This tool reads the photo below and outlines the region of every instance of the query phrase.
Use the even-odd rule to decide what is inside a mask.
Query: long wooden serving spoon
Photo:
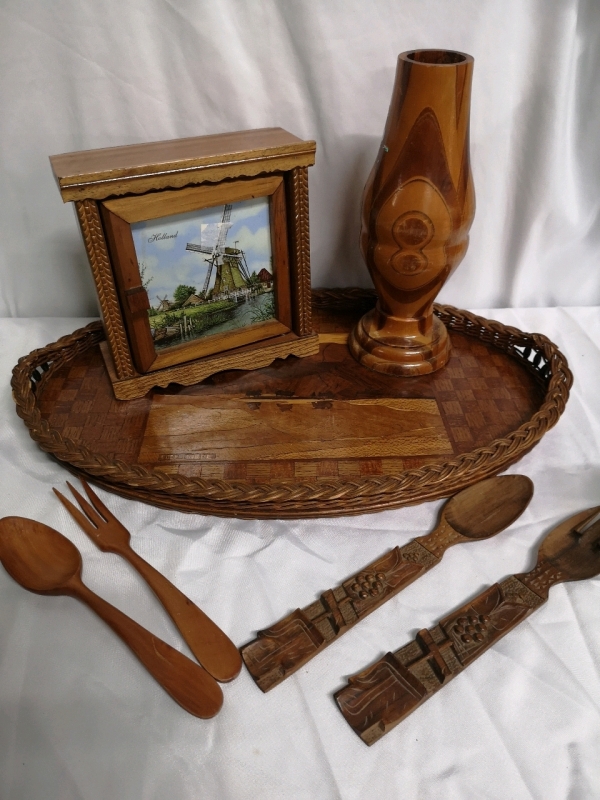
[[[259,631],[257,637],[241,649],[244,662],[258,686],[265,692],[279,684],[358,622],[438,563],[446,549],[455,544],[489,538],[512,524],[526,508],[533,494],[533,483],[524,475],[509,475],[487,479],[459,492],[444,505],[438,526],[428,535],[416,538],[402,547],[397,547],[336,587],[323,593],[320,599],[303,609],[297,609],[268,629]]]
[[[84,531],[100,550],[117,554],[126,559],[146,581],[176,625],[184,639],[199,662],[217,681],[228,682],[235,678],[241,670],[242,662],[238,649],[224,632],[199,608],[165,577],[134,551],[130,545],[130,533],[108,509],[85,481],[80,480],[92,505],[67,481],[69,487],[84,513],[80,511],[56,489],[53,490],[63,505]]]
[[[200,666],[155,636],[90,590],[81,580],[82,561],[79,550],[65,537],[57,531],[41,523],[21,517],[7,517],[0,520],[0,561],[14,580],[29,591],[41,594],[72,596],[87,604],[118,634],[157,681],[177,703],[190,713],[201,718],[211,718],[217,714],[223,702],[223,696],[219,683]]]
[[[558,583],[592,578],[600,573],[600,506],[574,515],[553,529],[542,542],[535,567],[530,572],[514,575],[491,587],[440,621],[436,627],[419,631],[415,640],[394,653],[389,653],[367,669],[349,678],[349,684],[335,694],[336,701],[346,720],[366,744],[371,745],[401,721],[547,600],[550,587]]]

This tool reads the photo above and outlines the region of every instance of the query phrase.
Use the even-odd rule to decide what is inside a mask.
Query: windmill
[[[232,208],[232,204],[226,204],[223,209],[222,219],[219,228],[219,234],[216,244],[212,247],[200,244],[187,243],[186,250],[207,254],[209,258],[204,259],[209,265],[203,287],[203,293],[205,297],[213,270],[216,266],[216,273],[214,289],[214,295],[231,292],[246,287],[249,279],[248,269],[243,251],[236,248],[225,247],[227,233],[231,225],[230,221]]]
[[[157,294],[157,298],[159,301],[158,312],[162,313],[170,310],[171,304],[166,294],[164,298],[160,298]]]

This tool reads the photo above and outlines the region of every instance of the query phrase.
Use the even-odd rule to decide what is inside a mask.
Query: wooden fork
[[[56,489],[53,490],[63,505],[88,536],[102,551],[115,553],[126,559],[142,576],[165,608],[198,661],[217,681],[226,682],[235,678],[240,673],[242,662],[238,649],[221,629],[166,578],[137,554],[130,546],[130,533],[112,514],[84,481],[80,480],[92,505],[67,481],[68,486],[84,513]]]

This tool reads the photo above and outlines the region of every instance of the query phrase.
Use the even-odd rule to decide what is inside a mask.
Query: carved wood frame
[[[172,382],[190,385],[218,371],[234,368],[256,368],[288,355],[306,356],[318,352],[318,336],[312,331],[311,312],[308,199],[308,167],[314,163],[315,142],[299,140],[279,128],[168,142],[51,157],[51,161],[64,202],[74,201],[97,293],[108,346],[104,353],[116,398],[129,399],[141,396],[154,386],[165,386]],[[153,358],[140,352],[140,337],[135,334],[131,316],[146,316],[142,286],[124,286],[118,261],[123,251],[123,237],[115,237],[108,210],[122,209],[147,195],[158,199],[162,216],[169,216],[169,200],[180,190],[187,192],[194,187],[207,195],[248,198],[248,184],[270,185],[257,196],[270,196],[272,245],[279,261],[276,265],[277,322],[256,326],[256,337],[250,341],[234,338],[212,353],[190,344],[180,346],[182,358],[164,358],[165,351]],[[108,154],[103,163],[115,152],[115,165],[129,151],[138,158],[139,166],[92,169],[94,154]],[[144,146],[153,154],[160,153],[156,163],[146,164],[141,156]],[[178,160],[170,156],[182,145],[186,146],[187,156]],[[217,155],[202,156],[202,150],[208,140]],[[199,142],[199,157],[189,157],[195,142]],[[207,202],[204,207],[223,204]]]

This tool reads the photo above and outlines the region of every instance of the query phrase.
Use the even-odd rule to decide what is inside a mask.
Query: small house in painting
[[[200,297],[195,294],[191,294],[185,301],[183,304],[183,308],[199,305],[204,301]]]
[[[270,288],[273,284],[273,276],[266,268],[262,268],[258,274],[258,278],[260,282],[264,284],[266,288]]]

